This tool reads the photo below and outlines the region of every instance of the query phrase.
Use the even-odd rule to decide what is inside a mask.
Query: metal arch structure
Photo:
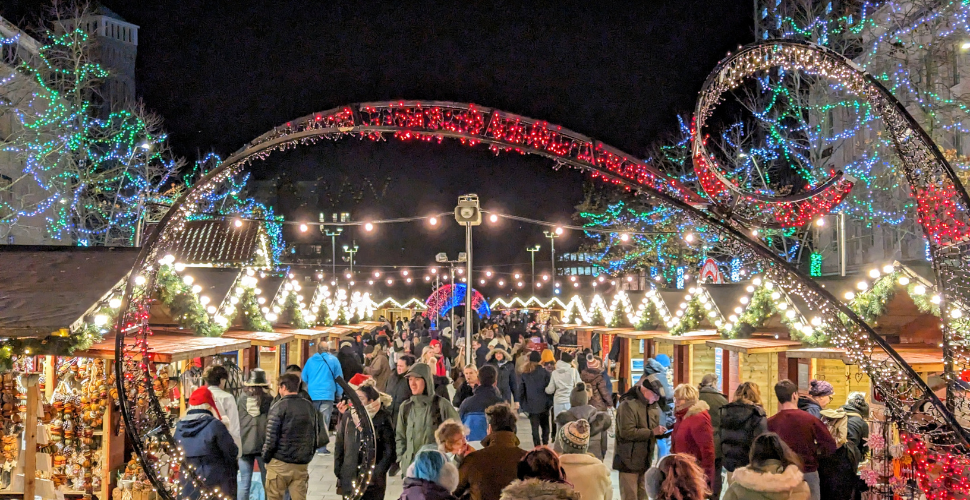
[[[886,396],[890,417],[908,433],[938,444],[941,449],[963,453],[970,447],[952,414],[892,348],[843,303],[738,228],[735,220],[696,208],[704,199],[641,163],[595,141],[547,123],[468,104],[400,102],[355,104],[311,115],[275,128],[230,156],[173,205],[140,252],[130,276],[116,326],[117,379],[127,431],[151,481],[165,498],[174,498],[163,468],[181,465],[171,437],[171,431],[152,388],[153,376],[146,340],[150,333],[148,315],[159,261],[178,240],[188,218],[204,206],[204,199],[226,180],[274,152],[322,140],[355,137],[382,141],[388,137],[437,143],[449,137],[471,146],[484,143],[494,152],[508,151],[541,155],[554,160],[555,168],[566,165],[588,172],[592,176],[648,196],[677,210],[687,221],[709,230],[727,250],[762,270],[764,278],[788,293],[799,296],[821,321],[802,327],[806,336],[826,334],[847,350],[850,358],[870,374],[879,391]]]
[[[464,304],[467,284],[460,283],[455,285],[445,285],[440,287],[427,298],[426,303],[428,308],[425,314],[429,317],[432,325],[436,325],[438,317],[444,315],[453,308],[459,305]],[[472,289],[472,308],[482,318],[490,316],[490,307],[488,303],[479,291]]]

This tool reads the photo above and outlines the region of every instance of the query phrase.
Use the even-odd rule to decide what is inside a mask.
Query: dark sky
[[[703,79],[725,52],[751,40],[751,2],[731,0],[645,0],[621,2],[396,2],[104,0],[104,4],[140,28],[137,62],[139,94],[149,107],[164,116],[176,152],[191,159],[211,149],[225,156],[276,125],[310,113],[350,103],[394,99],[445,100],[480,104],[559,124],[640,156],[653,141],[676,130],[676,114],[690,112]],[[355,140],[321,145],[271,158],[256,174],[262,179],[286,170],[296,181],[345,176],[354,185],[391,179],[392,194],[368,206],[368,217],[399,217],[452,208],[459,194],[477,191],[485,205],[536,218],[567,221],[581,198],[582,175],[551,169],[548,161],[514,156],[491,157],[487,152],[440,145],[368,144]],[[453,221],[450,230],[430,234],[416,226],[370,234],[358,257],[362,264],[426,264],[438,250],[457,251],[464,241]],[[476,239],[479,264],[528,263],[527,245],[542,241],[541,228],[507,224]],[[4,0],[0,13],[18,22],[38,1]],[[577,233],[563,239],[562,246],[573,249],[581,237]],[[548,261],[547,244],[536,258]]]

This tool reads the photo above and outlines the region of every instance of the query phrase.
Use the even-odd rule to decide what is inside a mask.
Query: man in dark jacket
[[[416,361],[415,357],[409,354],[402,354],[396,362],[395,370],[388,379],[386,386],[386,393],[392,397],[391,414],[391,419],[392,425],[396,425],[398,413],[401,405],[411,397],[412,393],[407,380],[406,374],[408,370]]]
[[[865,392],[851,392],[844,406],[836,410],[822,410],[822,417],[829,417],[834,415],[838,418],[846,417],[846,441],[832,455],[819,459],[819,470],[821,498],[836,500],[852,500],[861,498],[864,486],[858,475],[858,465],[868,452],[866,444],[869,434],[869,427],[866,420],[869,415],[869,406],[865,399]]]
[[[472,430],[468,440],[477,441],[484,437],[487,425],[484,418],[485,410],[493,405],[505,402],[496,386],[497,371],[493,365],[486,365],[478,371],[479,385],[474,390],[473,396],[464,400],[458,410],[459,417],[464,424]]]
[[[299,396],[300,378],[293,374],[285,373],[278,379],[281,400],[270,408],[262,456],[267,469],[265,489],[267,500],[282,500],[285,491],[289,491],[291,500],[305,500],[308,486],[308,465],[315,455],[318,432],[327,432],[318,428],[318,415],[311,402]]]
[[[714,466],[715,476],[713,479],[712,494],[711,498],[719,499],[721,495],[722,485],[722,477],[721,473],[722,463],[722,454],[721,441],[719,437],[720,431],[720,409],[728,403],[726,396],[719,392],[715,386],[717,384],[718,376],[714,374],[705,374],[699,386],[699,400],[703,401],[709,405],[709,413],[714,433],[715,459]]]
[[[215,402],[208,388],[204,386],[195,390],[189,398],[189,407],[187,413],[177,424],[174,438],[182,448],[186,463],[192,467],[196,473],[197,481],[187,480],[187,476],[182,478],[181,498],[196,498],[200,486],[230,497],[235,496],[237,491],[238,449],[226,426],[222,421]]]
[[[299,377],[302,379],[302,368],[298,365],[293,364],[287,366],[284,373],[292,373]],[[301,385],[299,390],[298,395],[308,400],[312,400],[307,390],[307,383],[301,380]],[[272,401],[272,405],[279,401],[282,397],[278,392]]]
[[[528,452],[519,448],[519,440],[516,435],[516,415],[509,405],[502,403],[487,408],[486,415],[488,426],[488,435],[482,441],[483,448],[466,455],[459,468],[459,485],[454,494],[460,498],[467,492],[471,500],[499,500],[502,490],[516,479],[519,462]]]
[[[475,348],[475,355],[476,367],[480,368],[484,366],[487,360],[486,358],[490,350],[488,346],[488,340],[480,338],[472,344],[473,346],[478,345]]]
[[[520,405],[520,410],[528,414],[532,430],[533,446],[549,445],[552,402],[552,396],[546,393],[545,389],[550,379],[550,372],[540,365],[541,357],[540,353],[536,351],[530,351],[528,355],[529,362],[524,366],[521,376],[516,398]]]
[[[664,435],[669,430],[660,424],[662,417],[662,412],[658,404],[660,398],[656,392],[651,380],[643,376],[639,382],[622,396],[616,414],[617,426],[613,468],[619,472],[619,487],[621,500],[641,500],[646,498],[644,476],[650,465],[658,436]]]
[[[362,364],[357,355],[352,343],[348,341],[343,341],[337,354],[336,357],[341,367],[344,380],[349,380],[358,374],[363,373],[364,369]]]

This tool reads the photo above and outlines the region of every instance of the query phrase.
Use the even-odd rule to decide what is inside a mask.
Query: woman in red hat
[[[238,467],[237,455],[238,449],[220,415],[211,393],[206,386],[197,389],[191,394],[187,413],[177,424],[174,436],[184,454],[185,463],[191,467],[196,480],[189,479],[189,474],[183,470],[180,479],[182,487],[179,498],[200,498],[204,491],[215,494],[221,494],[230,498],[236,496]]]

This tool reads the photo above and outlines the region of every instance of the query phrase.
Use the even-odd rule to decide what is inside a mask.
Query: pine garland
[[[160,300],[168,309],[180,327],[189,329],[198,335],[208,337],[219,337],[225,332],[227,328],[217,324],[209,318],[208,314],[196,295],[170,265],[161,265],[157,274],[157,282]]]
[[[654,330],[661,322],[659,314],[655,305],[652,300],[647,300],[646,305],[635,326],[636,330],[641,331]]]
[[[627,327],[630,326],[629,322],[623,301],[617,301],[617,305],[613,312],[612,318],[607,326],[611,328]]]
[[[332,326],[333,323],[330,317],[329,310],[326,300],[321,300],[318,306],[318,311],[316,315],[316,324],[319,326]]]
[[[272,326],[263,316],[260,310],[257,298],[253,289],[247,288],[246,287],[238,305],[238,309],[242,311],[242,323],[245,329],[254,331],[273,332]]]
[[[694,294],[688,303],[683,315],[680,320],[670,331],[671,335],[678,336],[695,329],[700,324],[704,317],[704,310],[698,298],[698,294]]]
[[[346,315],[346,311],[344,307],[339,307],[337,317],[334,322],[335,325],[348,325],[348,319]]]
[[[591,314],[590,323],[591,326],[605,326],[605,318],[602,309],[598,307],[596,307]]]
[[[295,328],[302,329],[310,328],[311,324],[304,319],[300,305],[298,301],[298,297],[296,292],[290,291],[285,301],[283,313],[284,318],[288,318],[288,323]]]

